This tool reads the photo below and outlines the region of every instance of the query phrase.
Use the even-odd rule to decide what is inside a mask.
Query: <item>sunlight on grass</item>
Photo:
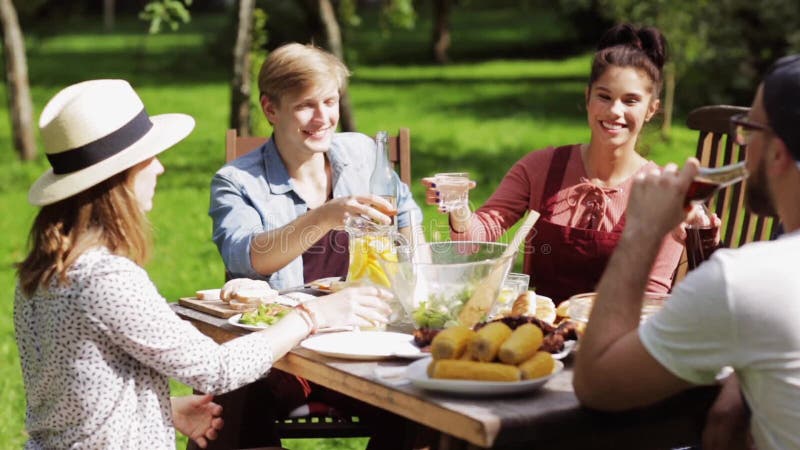
[[[550,14],[504,10],[476,18],[460,12],[454,16],[454,63],[444,66],[420,63],[427,53],[429,19],[423,16],[415,32],[394,31],[388,44],[374,26],[352,31],[351,40],[360,49],[350,88],[359,130],[370,135],[383,128],[393,133],[400,127],[411,128],[414,180],[441,171],[468,170],[479,185],[471,194],[472,205],[480,206],[513,163],[528,152],[548,146],[585,142],[589,138],[583,96],[590,60],[586,52],[543,59],[509,59],[492,52],[501,47],[524,54],[536,52],[572,33]],[[171,302],[198,289],[221,286],[224,268],[211,238],[211,223],[207,215],[209,179],[223,163],[229,104],[228,69],[214,60],[206,46],[224,24],[224,15],[209,17],[198,15],[179,32],[147,36],[142,23],[133,19],[120,19],[116,33],[103,33],[98,20],[67,19],[56,29],[41,30],[28,39],[31,86],[37,118],[46,100],[67,84],[89,78],[111,77],[128,79],[141,95],[150,114],[182,112],[193,115],[198,125],[188,138],[160,156],[167,170],[161,178],[150,218],[154,227],[155,252],[147,270],[164,297]],[[12,323],[14,278],[13,263],[23,258],[27,233],[36,210],[26,203],[28,186],[49,166],[41,154],[36,162],[21,164],[8,145],[0,157],[4,169],[0,174],[0,234],[0,293],[6,301],[0,303],[0,427],[0,448],[21,448],[24,441],[24,394]],[[670,141],[661,141],[655,126],[644,136],[640,148],[656,162],[680,161],[693,152],[696,133],[677,126]],[[294,440],[283,445],[296,450],[364,449],[365,439],[339,440]],[[448,240],[446,219],[432,207],[423,207],[429,239]],[[8,111],[0,108],[0,142],[10,142]],[[423,200],[423,187],[417,181],[411,186],[416,199]],[[173,381],[175,394],[190,393],[190,388]],[[259,111],[252,111],[262,131],[269,132]],[[5,86],[0,86],[0,101],[6,104]],[[178,448],[184,448],[186,438],[180,438]]]

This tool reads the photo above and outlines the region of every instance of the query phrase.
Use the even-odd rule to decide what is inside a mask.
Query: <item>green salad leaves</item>
[[[239,321],[239,323],[252,326],[265,327],[275,324],[291,310],[291,308],[287,306],[273,303],[271,304],[260,304],[256,310],[243,313]]]

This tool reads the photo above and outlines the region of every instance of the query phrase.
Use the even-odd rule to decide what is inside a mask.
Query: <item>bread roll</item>
[[[512,305],[511,312],[511,316],[516,317],[526,315],[534,315],[533,313],[535,310],[535,293],[531,297],[531,291],[526,291],[519,295]],[[533,304],[533,308],[531,307]]]
[[[479,330],[469,344],[469,350],[473,359],[484,362],[488,362],[494,360],[500,347],[507,338],[511,335],[512,331],[507,325],[501,322],[491,322]]]
[[[511,316],[515,317],[524,316],[533,316],[551,324],[555,322],[556,316],[556,309],[555,305],[551,299],[547,297],[537,295],[534,291],[526,291],[516,299],[512,307]]]
[[[557,317],[562,318],[569,318],[569,315],[568,311],[570,303],[569,299],[562,302],[561,302],[556,309],[556,313]]]
[[[262,303],[267,303],[273,301],[278,295],[278,291],[270,289],[248,289],[241,289],[234,292],[232,300],[235,300],[241,303],[253,303],[257,304]]]
[[[220,295],[221,289],[208,289],[204,290],[200,290],[196,291],[196,298],[200,300],[220,300]]]
[[[551,354],[547,352],[539,351],[534,354],[531,358],[519,365],[519,368],[523,379],[533,379],[542,377],[551,374],[555,366],[555,362]]]
[[[478,380],[487,381],[519,381],[521,376],[519,367],[497,363],[492,363],[457,360],[437,360],[433,369],[433,378],[442,379]]]
[[[531,294],[535,299],[535,309],[534,316],[548,323],[552,324],[555,322],[557,315],[556,307],[554,303],[550,298],[538,295],[531,292]]]
[[[475,333],[472,329],[462,325],[458,325],[447,328],[438,333],[434,338],[431,345],[431,353],[434,359],[456,359],[460,358],[467,348]]]
[[[538,326],[528,323],[517,327],[509,337],[501,346],[498,353],[498,357],[503,363],[515,365],[520,363],[528,359],[535,354],[541,345],[543,340],[543,332]]]
[[[228,307],[234,310],[244,312],[253,311],[258,308],[259,303],[255,302],[241,302],[236,300],[232,300],[226,304]]]
[[[221,289],[220,296],[223,301],[229,301],[236,298],[238,293],[242,295],[241,301],[245,301],[246,298],[255,297],[262,293],[267,294],[274,291],[266,281],[246,278],[236,278],[227,281]]]

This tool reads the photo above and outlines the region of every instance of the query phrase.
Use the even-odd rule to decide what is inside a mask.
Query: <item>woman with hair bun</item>
[[[467,209],[448,211],[452,238],[495,241],[530,209],[539,211],[542,215],[526,240],[523,266],[539,294],[551,297],[558,303],[577,293],[593,291],[620,237],[625,224],[625,210],[632,182],[636,175],[659,169],[657,165],[637,153],[636,145],[643,127],[659,110],[663,67],[666,57],[666,39],[657,29],[623,24],[609,29],[601,38],[592,63],[590,78],[585,91],[586,108],[591,135],[589,143],[550,147],[527,154],[512,167],[488,201],[473,213]],[[649,278],[647,291],[667,293],[682,251],[682,243],[670,235],[664,241]],[[422,179],[428,187],[426,198],[428,204],[436,204],[439,196],[433,179]]]

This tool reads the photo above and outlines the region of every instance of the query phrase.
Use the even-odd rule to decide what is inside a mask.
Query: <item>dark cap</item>
[[[783,141],[796,160],[800,160],[800,53],[784,57],[775,62],[764,78],[763,85],[763,102],[770,126],[778,137]]]

